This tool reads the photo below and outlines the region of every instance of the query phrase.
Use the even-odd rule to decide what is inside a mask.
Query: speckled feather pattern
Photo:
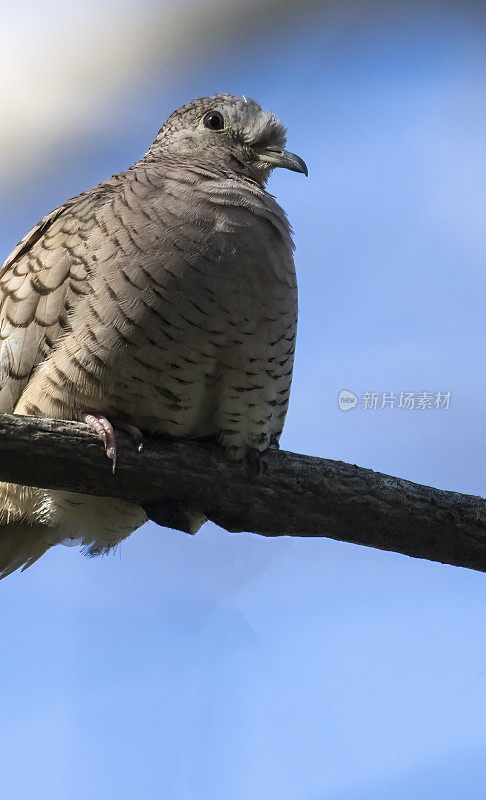
[[[163,144],[175,129],[186,130],[188,116],[199,117],[206,97],[177,111],[169,119],[145,157],[127,171],[65,203],[42,220],[17,246],[0,272],[0,411],[65,419],[81,419],[86,412],[100,412],[117,419],[132,420],[141,430],[183,438],[216,437],[229,459],[242,460],[249,448],[263,452],[282,431],[289,399],[297,320],[297,292],[289,225],[283,210],[259,182],[228,163],[193,156],[190,149],[173,152]],[[50,545],[66,538],[78,538],[92,554],[106,552],[146,520],[142,509],[120,501],[4,485],[0,487],[0,512],[5,528],[27,529],[28,547],[19,549],[8,536],[9,546],[0,547],[0,567],[5,573],[37,559]],[[273,116],[247,109],[247,101],[235,99],[230,111],[240,119],[254,111],[253,137],[284,142],[284,130]]]

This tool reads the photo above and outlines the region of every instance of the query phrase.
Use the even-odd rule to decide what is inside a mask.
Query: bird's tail
[[[9,483],[0,483],[0,580],[20,568],[25,569],[37,561],[56,541],[56,529],[49,526],[46,502],[45,491],[31,487],[25,487]]]
[[[147,521],[147,516],[144,510],[140,507],[119,499],[90,496],[57,490],[47,490],[0,482],[0,580],[19,568],[25,569],[33,564],[52,546],[60,543],[81,545],[85,554],[89,556],[103,555],[115,549],[119,543]]]
[[[12,524],[0,525],[0,580],[20,568],[24,570],[37,561],[52,545],[44,538],[47,530],[46,526],[26,523],[18,522]]]

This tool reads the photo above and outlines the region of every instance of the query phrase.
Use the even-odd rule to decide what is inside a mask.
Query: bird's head
[[[285,128],[272,113],[263,111],[260,105],[253,100],[225,94],[196,99],[175,111],[163,125],[147,155],[155,159],[159,153],[173,158],[233,173],[238,173],[264,184],[273,168],[281,167],[308,175],[306,164],[301,158],[285,149],[286,137]]]

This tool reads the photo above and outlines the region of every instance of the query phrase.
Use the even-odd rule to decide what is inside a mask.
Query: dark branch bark
[[[115,476],[99,442],[84,425],[77,423],[0,414],[0,480],[36,486],[125,499],[143,506],[153,521],[181,530],[188,530],[183,509],[203,512],[209,519],[230,532],[245,531],[264,535],[323,536],[486,572],[486,501],[480,498],[424,486],[345,463],[281,451],[269,451],[265,457],[269,467],[259,479],[249,479],[243,466],[226,462],[215,446],[184,442],[175,442],[153,437],[147,439],[144,450],[140,455],[122,433],[119,437],[119,455]]]

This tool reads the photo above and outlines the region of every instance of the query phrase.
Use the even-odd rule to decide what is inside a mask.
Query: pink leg
[[[112,469],[114,474],[116,467],[116,461],[117,449],[115,433],[112,425],[107,418],[101,415],[85,414],[83,420],[88,426],[101,440],[104,444],[106,455],[113,462]]]
[[[117,455],[117,445],[115,432],[112,424],[104,415],[84,414],[83,421],[101,440],[104,444],[107,457],[113,462],[113,473],[115,472]],[[142,452],[144,444],[142,433],[137,427],[128,423],[115,421],[115,426],[126,433],[135,444],[138,452]]]

